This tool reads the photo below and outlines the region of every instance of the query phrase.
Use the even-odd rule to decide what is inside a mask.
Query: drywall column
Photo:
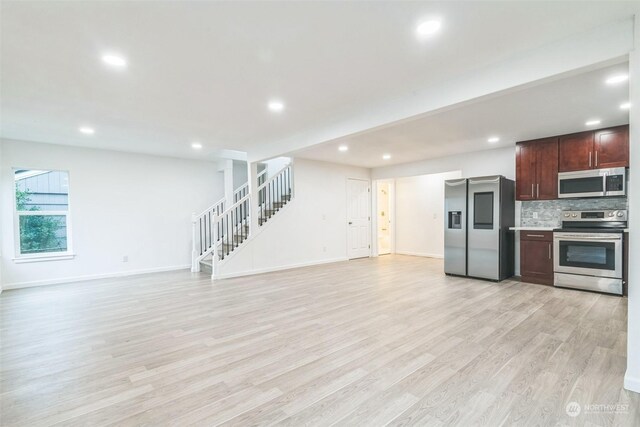
[[[640,266],[637,262],[640,258],[640,110],[640,15],[636,15],[634,29],[634,48],[630,55],[629,74],[631,111],[630,109],[630,164],[634,170],[630,171],[629,192],[629,221],[630,225],[629,242],[629,275],[628,300],[627,369],[623,386],[627,389],[640,393]]]
[[[249,233],[250,237],[255,236],[258,229],[258,219],[259,199],[257,189],[257,176],[258,162],[247,162],[248,174],[248,188],[250,196],[250,222]]]
[[[233,195],[234,191],[233,174],[233,160],[224,159],[219,162],[219,169],[223,174],[224,191],[224,195],[226,203],[225,209],[229,207],[233,204]]]

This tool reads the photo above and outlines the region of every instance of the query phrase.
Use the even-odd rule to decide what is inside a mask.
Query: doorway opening
[[[393,198],[394,188],[393,181],[378,181],[377,186],[376,202],[377,246],[377,251],[378,255],[385,255],[393,253],[393,212],[394,202]]]

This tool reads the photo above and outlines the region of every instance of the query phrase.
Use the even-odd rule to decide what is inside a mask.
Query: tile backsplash
[[[614,209],[628,209],[628,201],[626,197],[606,197],[604,198],[566,199],[539,201],[523,201],[521,205],[521,217],[520,225],[534,227],[561,227],[561,212],[568,210]],[[538,214],[538,218],[532,217],[536,211]]]

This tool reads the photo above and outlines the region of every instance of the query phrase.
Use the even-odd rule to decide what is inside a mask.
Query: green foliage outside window
[[[66,217],[63,215],[21,215],[19,219],[20,243],[20,250],[22,254],[42,253],[51,252],[63,252],[67,250],[66,233]],[[20,190],[16,185],[16,207],[18,212],[31,211],[39,211],[40,209],[36,206],[27,208],[27,204],[31,201],[29,190]],[[64,230],[63,237],[59,237],[59,230]]]

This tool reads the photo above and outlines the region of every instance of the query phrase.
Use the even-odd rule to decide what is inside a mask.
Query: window
[[[15,189],[16,247],[17,259],[69,256],[71,252],[71,246],[69,216],[69,185],[68,172],[61,171],[17,169],[14,171]]]

